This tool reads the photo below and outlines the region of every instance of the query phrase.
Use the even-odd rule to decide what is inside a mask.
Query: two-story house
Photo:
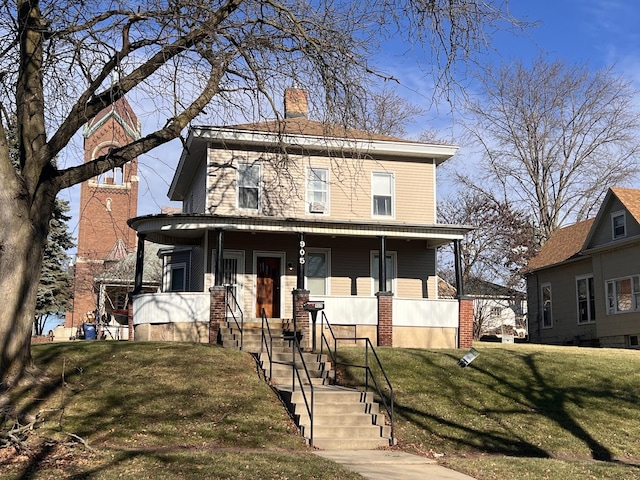
[[[558,230],[554,233],[530,262],[527,269],[527,285],[530,339],[535,342],[554,344],[595,345],[606,347],[639,348],[640,322],[640,190],[614,187],[608,191],[596,217]]]
[[[133,323],[136,339],[172,339],[208,341],[216,326],[232,309],[246,320],[260,318],[262,311],[270,318],[297,318],[308,324],[309,314],[299,309],[307,299],[323,301],[326,317],[340,334],[371,338],[376,344],[415,347],[445,347],[468,346],[467,328],[460,329],[460,318],[465,312],[458,299],[439,299],[437,293],[437,247],[461,239],[470,227],[436,224],[436,167],[455,154],[457,147],[422,143],[341,128],[308,119],[307,93],[301,89],[288,89],[285,93],[285,116],[280,120],[223,127],[192,127],[169,190],[169,199],[183,202],[182,213],[151,215],[130,219],[129,224],[137,232],[141,246],[144,240],[167,245],[160,250],[164,268],[162,293],[137,295],[133,303]],[[217,311],[224,289],[234,296],[235,302]]]

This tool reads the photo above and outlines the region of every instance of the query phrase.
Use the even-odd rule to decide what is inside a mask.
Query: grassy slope
[[[359,477],[314,455],[305,447],[272,390],[257,376],[254,362],[245,354],[204,345],[98,342],[34,346],[35,363],[49,371],[54,382],[38,390],[25,391],[19,398],[30,412],[46,411],[40,433],[68,443],[71,432],[88,441],[93,450],[49,444],[34,445],[31,457],[10,455],[0,450],[1,478],[169,478],[291,478],[346,479]],[[553,348],[524,345],[505,346],[477,345],[480,355],[468,368],[460,369],[456,363],[465,351],[379,349],[396,394],[396,433],[401,449],[437,457],[444,464],[482,480],[520,478],[538,479],[575,478],[612,479],[640,479],[640,352],[599,349]],[[363,350],[343,348],[340,354],[346,358],[360,357]],[[342,373],[357,384],[359,369]]]
[[[0,469],[5,479],[10,471],[18,479],[27,471],[36,478],[166,478],[244,478],[248,479],[311,478],[323,479],[360,478],[337,465],[317,457],[305,446],[274,392],[257,375],[255,363],[247,354],[204,345],[109,342],[75,342],[71,344],[35,346],[33,352],[36,363],[50,373],[54,382],[38,390],[24,391],[19,400],[32,414],[46,409],[44,426],[38,432],[66,443],[76,435],[87,441],[93,450],[45,444],[34,445],[31,457],[22,456],[0,457]]]
[[[393,382],[396,399],[396,434],[403,449],[438,456],[442,462],[479,478],[560,478],[566,475],[575,475],[579,478],[640,478],[640,351],[547,347],[528,345],[503,346],[492,344],[475,346],[481,353],[470,366],[464,369],[457,366],[457,360],[466,352],[392,349],[381,349],[379,353],[388,374]],[[343,355],[352,361],[358,351],[343,350]],[[356,381],[357,371],[346,372]]]

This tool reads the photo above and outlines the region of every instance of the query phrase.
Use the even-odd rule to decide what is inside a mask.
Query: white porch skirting
[[[210,297],[209,293],[196,292],[172,292],[174,293],[148,294],[144,294],[134,297],[133,304],[134,317],[133,321],[134,325],[147,324],[175,323],[194,322],[208,322],[210,314]]]

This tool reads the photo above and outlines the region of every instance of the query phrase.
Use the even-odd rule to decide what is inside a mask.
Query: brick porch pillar
[[[226,286],[214,286],[209,288],[210,294],[210,307],[209,330],[209,344],[216,344],[218,339],[218,335],[220,328],[220,323],[224,322],[226,318]]]
[[[300,343],[302,349],[306,350],[311,348],[310,343],[311,338],[309,324],[309,312],[303,309],[304,305],[309,299],[310,290],[302,289],[295,289],[292,291],[293,301],[293,311],[295,323],[302,336]]]
[[[133,300],[130,296],[127,304],[128,324],[128,341],[133,341],[134,339],[133,313]]]
[[[473,299],[468,297],[459,297],[459,323],[458,344],[458,348],[462,348],[466,349],[472,347],[473,339]]]
[[[376,295],[378,302],[378,316],[377,335],[378,337],[377,346],[393,346],[392,308],[393,296],[393,292],[377,292]]]

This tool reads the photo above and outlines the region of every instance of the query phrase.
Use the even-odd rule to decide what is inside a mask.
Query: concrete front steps
[[[243,323],[243,328],[242,335],[238,328],[232,320],[221,325],[220,329],[220,333],[222,344],[225,348],[230,348],[239,349],[242,339],[243,351],[256,354],[261,351],[262,331],[262,321],[257,319],[252,319]],[[273,338],[273,343],[274,351],[291,351],[292,346],[293,330],[293,326],[289,320],[283,319],[267,319]]]
[[[288,385],[277,387],[281,396],[288,406],[301,430],[303,437],[315,447],[324,450],[368,450],[392,445],[390,426],[385,425],[384,415],[380,412],[378,403],[373,401],[372,394],[334,385],[318,385],[313,388],[313,433],[311,430],[311,423],[303,392],[298,387],[293,393]],[[307,386],[304,389],[309,406],[312,402],[311,388]]]

